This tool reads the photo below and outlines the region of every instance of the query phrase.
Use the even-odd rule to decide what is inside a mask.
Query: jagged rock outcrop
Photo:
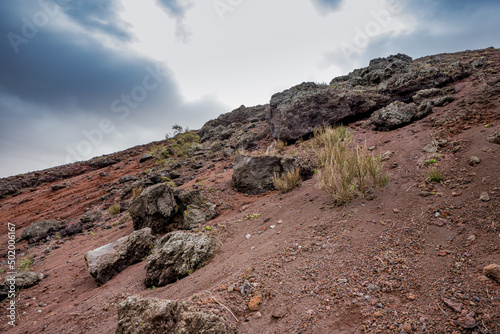
[[[148,260],[146,267],[146,276],[144,283],[146,287],[157,286],[162,286],[174,282],[178,279],[188,275],[197,269],[206,262],[213,256],[216,246],[215,241],[210,237],[206,235],[201,235],[176,231],[168,234],[159,240]]]
[[[372,112],[385,106],[391,101],[389,97],[370,91],[340,89],[330,86],[318,85],[314,83],[302,83],[302,84],[273,95],[270,104],[270,123],[272,135],[276,138],[286,141],[294,140],[312,133],[315,129],[327,124],[337,124],[368,115]]]
[[[312,177],[313,169],[308,165],[300,162],[292,158],[286,158],[274,156],[257,156],[237,155],[234,162],[232,181],[232,185],[237,191],[253,195],[263,193],[275,189],[273,182],[273,178],[275,174],[280,175],[281,173],[290,171],[299,167],[302,178],[305,179]]]
[[[238,108],[228,113],[220,115],[219,118],[208,121],[198,132],[202,142],[209,140],[225,140],[232,136],[236,131],[236,129],[242,126],[242,124],[254,123],[258,122],[265,121],[269,115],[269,105],[260,105],[253,107],[246,107],[243,105]]]
[[[32,223],[30,226],[23,230],[21,235],[20,240],[28,240],[29,243],[37,242],[50,236],[54,234],[65,227],[64,223],[56,220],[47,220],[45,221],[40,221]]]
[[[134,229],[137,230],[147,227],[151,228],[153,233],[156,234],[168,231],[169,225],[173,222],[172,220],[178,210],[178,206],[174,197],[174,192],[172,188],[166,184],[162,183],[148,188],[142,192],[140,196],[133,200],[129,208],[129,212],[133,220]]]
[[[194,333],[205,334],[222,334],[229,333],[223,319],[213,314],[193,310],[184,304],[177,301],[146,298],[139,296],[131,296],[118,305],[118,326],[115,334],[128,334],[159,333],[182,334]]]
[[[427,115],[432,112],[432,105],[430,102],[426,102],[419,106],[414,103],[407,104],[402,102],[396,101],[383,108],[376,111],[370,116],[371,123],[379,130],[391,130],[406,125]]]
[[[152,236],[150,228],[146,228],[134,232],[128,236],[119,239],[111,243],[85,253],[84,258],[88,268],[89,274],[95,279],[98,284],[103,284],[108,281],[114,276],[122,271],[131,265],[139,262],[150,253],[156,239]]]

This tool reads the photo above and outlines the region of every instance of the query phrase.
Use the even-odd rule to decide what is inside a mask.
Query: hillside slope
[[[491,264],[500,264],[500,140],[493,137],[500,132],[500,50],[492,48],[411,60],[402,55],[372,61],[368,67],[333,80],[328,86],[305,83],[275,95],[268,105],[238,109],[209,122],[197,132],[201,140],[185,157],[172,139],[85,162],[0,180],[0,223],[1,267],[7,272],[8,223],[15,224],[17,238],[34,221],[57,219],[78,232],[69,234],[67,228],[35,242],[17,241],[17,263],[28,257],[34,261],[29,270],[45,275],[37,285],[20,291],[16,298],[17,324],[14,328],[2,320],[0,327],[6,333],[115,333],[118,322],[117,305],[132,295],[184,301],[189,306],[221,316],[233,333],[500,333],[500,283],[485,276],[482,269]],[[83,254],[134,232],[134,225],[127,209],[134,197],[132,191],[166,181],[183,190],[197,189],[215,206],[219,216],[194,229],[196,233],[215,237],[218,246],[214,257],[205,265],[172,284],[147,289],[144,285],[145,261],[130,266],[100,287],[89,274]],[[317,168],[315,155],[309,144],[313,129],[325,123],[346,123],[359,143],[386,157],[385,167],[391,178],[389,185],[339,207],[330,196],[316,187],[317,175],[285,195],[275,190],[257,195],[240,194],[231,185],[234,154],[243,152],[251,156],[276,153],[276,137],[289,142],[278,155],[297,158]],[[380,122],[371,115],[397,101],[416,109],[429,102],[433,111],[398,122]],[[143,155],[158,148],[162,144],[171,150],[162,158],[165,166]],[[427,175],[430,160],[443,174],[442,182],[432,182]],[[257,294],[262,299],[257,311],[251,311],[248,304]],[[8,299],[2,301],[0,319],[6,319]],[[110,214],[108,207],[120,203],[120,213]],[[243,295],[239,290],[246,282],[250,293]],[[98,218],[86,219],[90,212],[99,212]]]

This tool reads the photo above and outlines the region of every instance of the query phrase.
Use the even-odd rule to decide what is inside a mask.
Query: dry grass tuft
[[[374,156],[365,146],[353,145],[352,135],[347,128],[341,126],[336,128],[326,127],[320,130],[315,131],[315,136],[313,140],[313,146],[316,152],[320,167],[318,171],[318,187],[331,195],[339,205],[345,204],[349,202],[357,196],[364,194],[376,187],[382,187],[387,185],[390,179],[387,173],[383,172],[383,164],[378,157]]]
[[[281,175],[277,173],[274,174],[273,181],[274,186],[283,193],[289,192],[301,184],[302,180],[301,181],[300,170],[299,168],[294,168],[293,170],[286,172],[282,173]]]

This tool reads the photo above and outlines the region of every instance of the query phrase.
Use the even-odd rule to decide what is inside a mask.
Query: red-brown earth
[[[93,229],[72,237],[62,237],[31,245],[25,241],[17,243],[17,252],[34,259],[31,270],[46,276],[38,285],[20,291],[16,299],[18,316],[15,327],[9,326],[6,319],[6,299],[0,308],[0,330],[11,333],[114,333],[118,324],[117,304],[132,295],[180,300],[224,317],[229,327],[240,333],[401,333],[500,333],[500,285],[483,275],[483,267],[500,261],[500,145],[488,142],[486,137],[500,130],[500,105],[498,95],[488,95],[487,87],[477,75],[455,83],[456,100],[447,106],[434,108],[434,113],[406,127],[386,132],[368,130],[363,120],[350,125],[356,139],[376,148],[375,153],[393,152],[385,165],[391,177],[389,185],[341,207],[335,206],[330,196],[316,187],[316,175],[288,194],[273,191],[262,195],[244,195],[231,188],[232,158],[213,157],[199,170],[184,170],[181,177],[188,182],[179,187],[185,189],[198,188],[217,205],[220,215],[206,224],[212,229],[199,228],[200,233],[212,234],[218,241],[218,249],[214,258],[202,268],[171,285],[148,290],[143,285],[145,261],[131,266],[100,287],[89,274],[83,256],[87,252],[133,232],[132,220],[126,211],[114,216],[107,213]],[[22,190],[18,195],[0,199],[0,243],[5,261],[7,240],[7,223],[16,224],[18,236],[32,222],[48,219],[58,219],[71,226],[88,209],[104,209],[112,203],[122,201],[117,194],[103,199],[124,175],[138,175],[156,165],[153,160],[140,164],[139,159],[146,148],[138,146],[136,153],[116,164],[66,179],[68,188],[52,192],[51,185],[62,181]],[[249,297],[243,298],[237,288],[247,280],[262,297],[258,312],[248,310]],[[428,181],[425,161],[435,157],[444,175],[443,182]],[[282,155],[315,156],[305,141],[286,147]],[[437,139],[448,141],[436,154],[423,152],[421,148]],[[472,329],[464,329],[459,320],[471,312],[478,326]],[[459,314],[444,303],[443,298],[454,300],[463,310]],[[262,154],[273,140],[269,135],[257,144]],[[480,157],[481,163],[471,166],[468,160],[472,156]],[[490,202],[480,201],[480,194],[488,192]]]

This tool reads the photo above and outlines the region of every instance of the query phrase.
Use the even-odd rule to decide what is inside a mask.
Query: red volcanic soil
[[[127,211],[114,215],[105,214],[97,225],[81,234],[30,245],[25,241],[17,243],[17,252],[35,258],[31,270],[46,276],[38,285],[20,291],[16,299],[18,316],[15,328],[7,325],[6,311],[7,299],[0,307],[0,329],[7,333],[114,333],[117,326],[117,304],[132,295],[180,300],[224,317],[230,327],[239,333],[423,333],[500,333],[500,285],[482,274],[483,267],[500,261],[500,145],[487,142],[487,137],[500,129],[500,109],[497,98],[486,101],[473,98],[479,90],[471,79],[456,84],[457,101],[437,109],[428,117],[403,128],[387,132],[367,130],[363,120],[350,126],[359,141],[375,147],[374,153],[392,152],[385,166],[391,177],[389,185],[341,207],[334,206],[331,197],[316,187],[316,176],[286,195],[275,191],[255,196],[240,194],[231,188],[232,160],[213,157],[199,170],[185,170],[181,177],[187,181],[181,188],[199,188],[216,205],[221,215],[208,223],[212,230],[200,229],[200,233],[208,233],[217,238],[219,247],[214,258],[202,268],[173,284],[155,289],[146,289],[143,284],[145,261],[128,268],[103,285],[99,287],[89,274],[83,257],[86,252],[130,234],[134,229]],[[71,226],[88,209],[103,209],[116,201],[129,202],[120,198],[118,178],[131,174],[137,175],[154,166],[154,161],[139,164],[140,154],[103,169],[90,171],[64,180],[70,187],[53,192],[49,183],[34,189],[26,189],[16,196],[0,199],[0,242],[2,253],[6,253],[8,222],[17,225],[17,236],[32,222],[55,218]],[[246,281],[263,296],[258,312],[249,311],[247,297],[243,297],[237,289]],[[434,158],[445,179],[440,182],[430,182],[424,161]],[[284,155],[313,155],[306,142],[286,147]],[[421,148],[439,139],[443,140],[437,154],[423,152]],[[464,329],[463,322],[468,314],[476,320],[474,329]],[[446,305],[442,298],[454,301],[460,308],[460,313]],[[272,140],[268,138],[258,142],[262,154]],[[481,163],[470,166],[470,156],[480,157]],[[480,201],[483,192],[489,193],[490,201]]]

